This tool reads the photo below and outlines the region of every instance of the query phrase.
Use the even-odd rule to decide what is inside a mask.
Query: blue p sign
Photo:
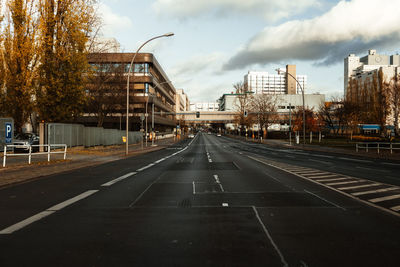
[[[10,123],[5,123],[5,143],[7,144],[11,144],[12,142],[12,124]]]

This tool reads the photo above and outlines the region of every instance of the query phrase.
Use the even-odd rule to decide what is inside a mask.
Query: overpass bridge
[[[200,124],[207,123],[233,123],[238,112],[230,111],[184,111],[186,112],[181,112],[177,113],[177,119],[179,120],[183,120],[188,123]]]

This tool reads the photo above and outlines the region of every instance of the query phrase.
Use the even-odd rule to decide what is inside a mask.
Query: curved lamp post
[[[165,37],[169,37],[174,35],[175,34],[171,32],[169,33],[168,33],[158,36],[152,38],[143,43],[137,50],[134,55],[130,64],[129,70],[127,76],[127,90],[126,109],[126,150],[125,154],[128,155],[129,145],[129,98],[129,92],[130,74],[132,71],[132,67],[134,63],[136,57],[141,48],[151,41],[152,41],[159,38]],[[135,76],[131,77],[134,78],[134,77]]]
[[[302,92],[302,97],[303,115],[303,145],[305,145],[305,138],[306,130],[305,113],[305,103],[304,90],[298,80],[291,74],[283,70],[277,69],[275,70],[279,73],[278,74],[281,72],[285,73],[289,75],[296,81],[300,88]]]

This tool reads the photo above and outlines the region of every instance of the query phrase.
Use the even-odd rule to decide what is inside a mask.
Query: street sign
[[[11,144],[12,142],[12,124],[10,123],[5,123],[5,143],[7,144]]]

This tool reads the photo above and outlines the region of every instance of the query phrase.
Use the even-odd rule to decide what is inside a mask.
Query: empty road
[[[0,266],[379,266],[399,266],[400,232],[400,164],[341,155],[251,144],[225,137],[198,133],[194,139],[184,141],[166,149],[97,166],[72,171],[46,177],[27,183],[0,189]]]

